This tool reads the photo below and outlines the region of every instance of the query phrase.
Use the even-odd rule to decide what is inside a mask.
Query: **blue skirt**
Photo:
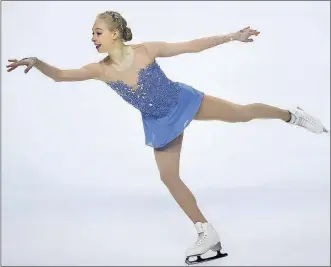
[[[159,119],[154,119],[142,118],[145,136],[145,144],[154,148],[160,148],[164,147],[173,140],[180,135],[191,122],[198,111],[200,107],[204,94],[204,93],[197,90],[192,87],[182,83],[175,83],[180,87],[179,94],[178,104],[170,111],[168,115]]]

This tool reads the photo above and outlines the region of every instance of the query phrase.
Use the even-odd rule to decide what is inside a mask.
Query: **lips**
[[[102,44],[95,44],[97,50],[98,49],[99,49],[101,45]]]

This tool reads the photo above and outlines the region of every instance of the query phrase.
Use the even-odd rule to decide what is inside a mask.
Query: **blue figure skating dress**
[[[154,148],[160,148],[164,147],[182,133],[192,120],[199,109],[204,93],[197,90],[188,85],[170,80],[166,76],[155,60],[150,64],[138,72],[138,87],[135,89],[121,81],[114,81],[108,82],[108,85],[127,102],[139,110],[141,114],[145,137],[145,144]]]

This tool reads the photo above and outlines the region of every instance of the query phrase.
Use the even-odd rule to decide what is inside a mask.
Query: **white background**
[[[298,106],[317,116],[329,127],[330,115],[330,2],[323,2],[65,2],[2,2],[2,102],[2,265],[183,265],[186,248],[192,245],[197,238],[192,224],[171,197],[159,178],[151,148],[145,146],[140,113],[127,104],[106,85],[96,81],[73,83],[56,83],[34,69],[25,75],[22,67],[11,73],[6,72],[7,59],[35,56],[54,66],[61,68],[78,68],[88,63],[95,62],[106,56],[98,54],[91,41],[91,29],[97,14],[106,10],[117,10],[126,18],[133,33],[132,43],[147,41],[183,41],[230,32],[249,26],[262,32],[253,44],[229,43],[200,53],[160,59],[159,63],[170,79],[186,83],[206,93],[242,104],[260,102],[287,108]],[[205,265],[330,265],[330,135],[315,135],[305,130],[277,121],[253,121],[249,123],[231,124],[216,122],[193,122],[186,131],[181,163],[181,177],[194,193],[203,212],[219,231],[224,249],[230,256]]]

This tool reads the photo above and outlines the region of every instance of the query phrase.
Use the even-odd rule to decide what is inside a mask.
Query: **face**
[[[114,30],[110,31],[108,26],[104,21],[100,19],[96,19],[96,20],[93,26],[92,33],[92,41],[96,47],[97,51],[100,53],[105,53],[110,51],[118,38],[119,34],[118,30]]]

